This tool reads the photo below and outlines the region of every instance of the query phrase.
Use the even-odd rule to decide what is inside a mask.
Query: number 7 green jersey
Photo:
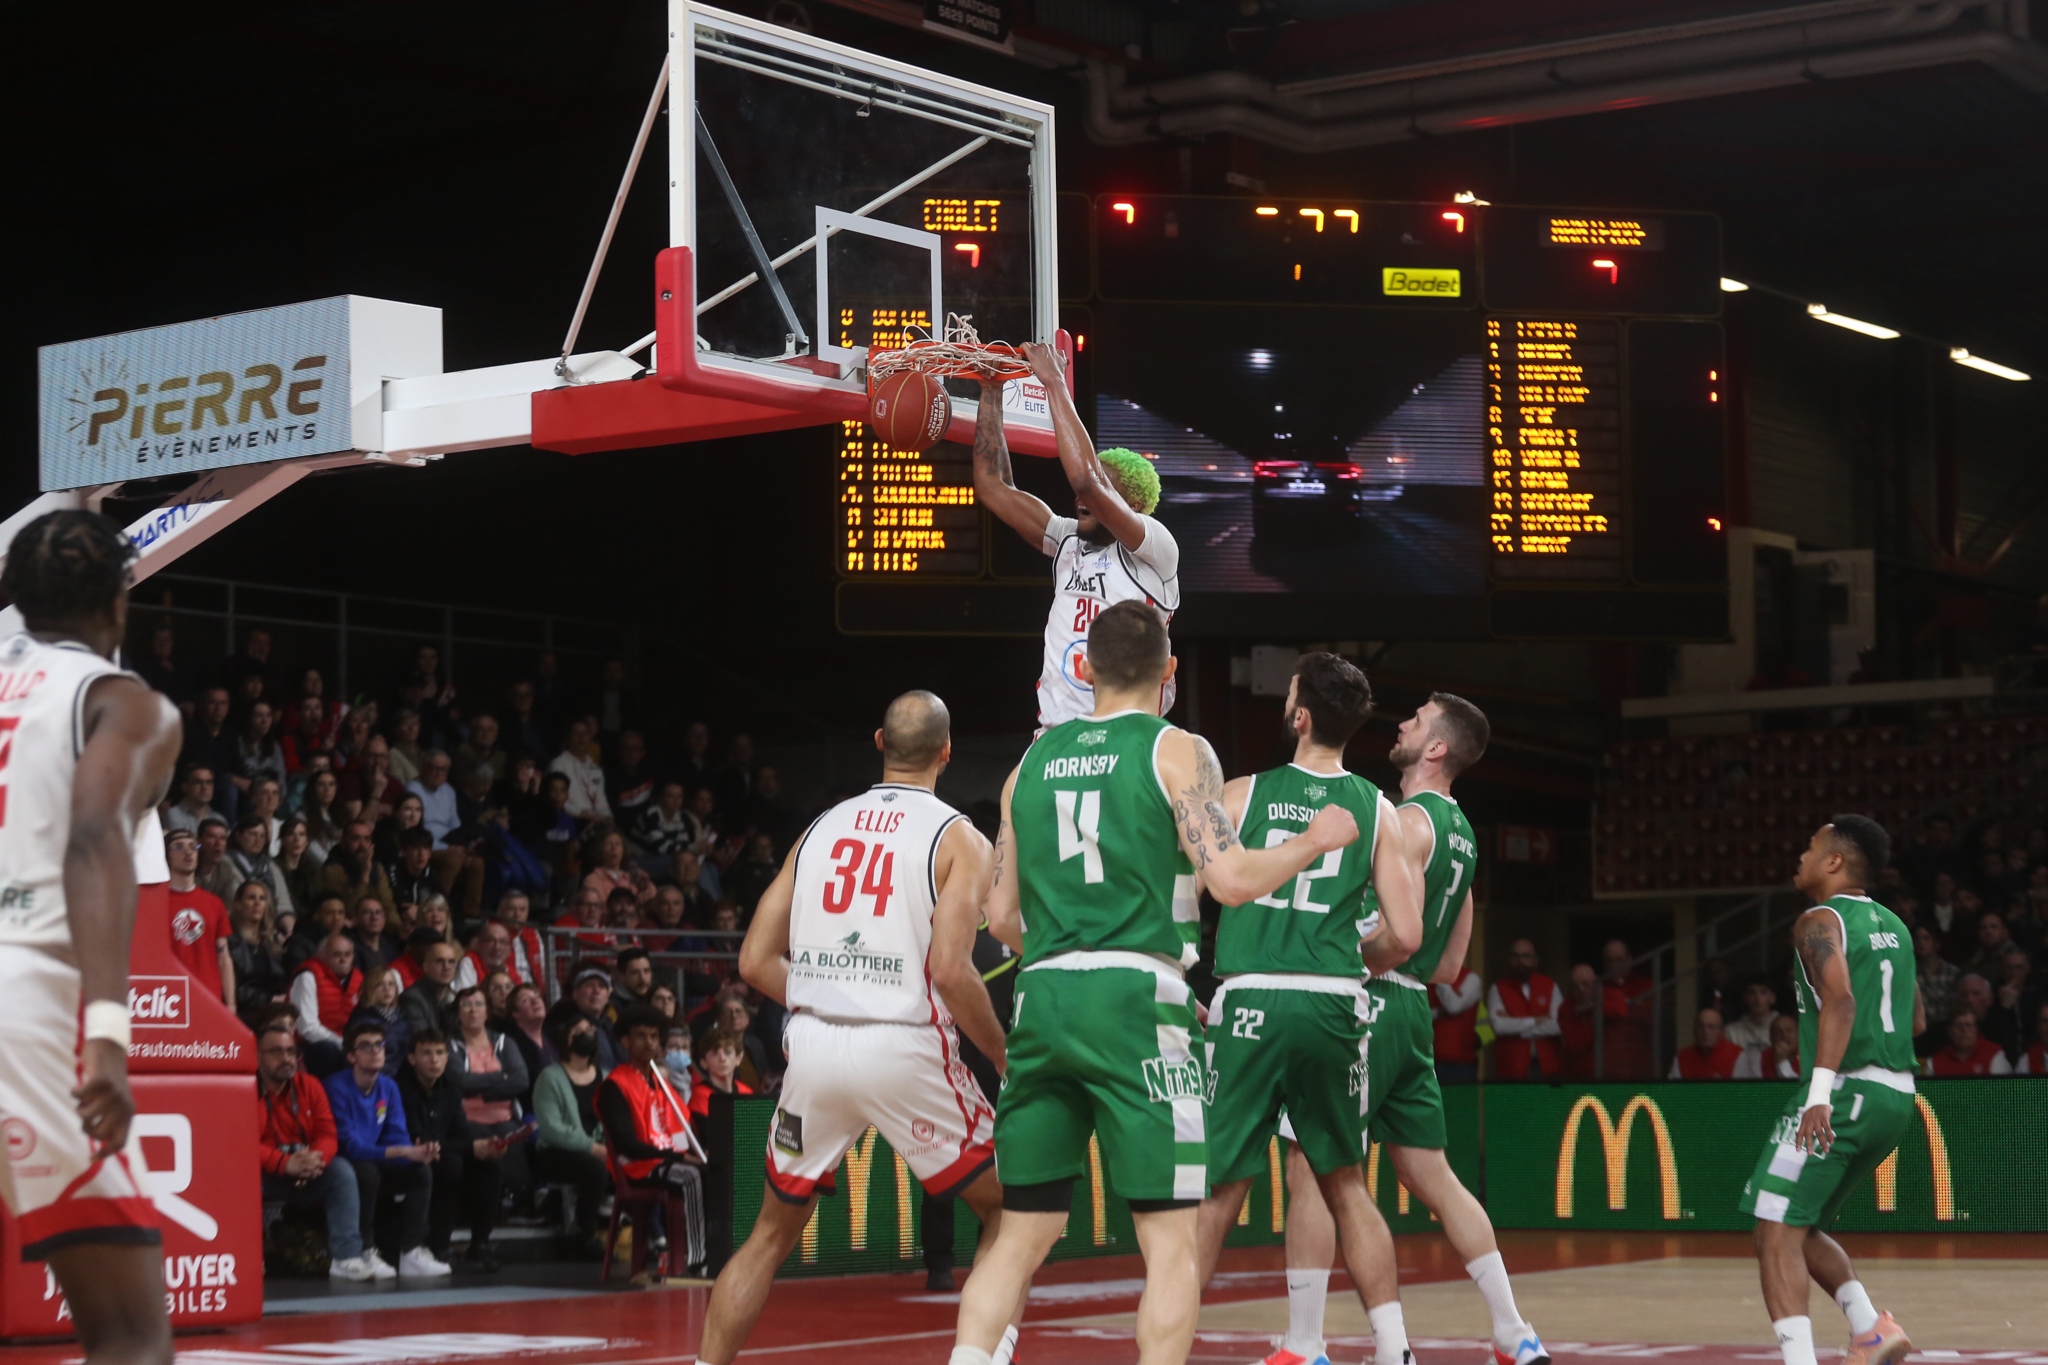
[[[1843,933],[1847,971],[1856,1009],[1850,1039],[1836,1071],[1846,1074],[1869,1066],[1910,1074],[1915,1064],[1912,1035],[1917,968],[1910,931],[1892,911],[1864,895],[1840,895],[1822,904],[1838,916]],[[1816,1064],[1819,1012],[1818,992],[1807,977],[1804,958],[1797,956],[1793,982],[1799,1013],[1800,1052],[1803,1072],[1809,1073]]]
[[[1271,848],[1303,833],[1319,808],[1333,803],[1349,809],[1358,824],[1359,837],[1346,847],[1331,851],[1271,893],[1246,904],[1222,908],[1216,943],[1216,970],[1223,977],[1246,973],[1293,973],[1357,978],[1363,969],[1358,947],[1364,924],[1383,797],[1376,785],[1352,773],[1321,774],[1291,763],[1253,777],[1239,836],[1248,848]]]
[[[1046,730],[1026,752],[1012,789],[1010,817],[1015,846],[1026,967],[1065,952],[1122,950],[1151,954],[1187,968],[1198,958],[1199,904],[1194,869],[1180,850],[1176,823],[1156,766],[1158,743],[1172,726],[1155,715],[1134,711],[1067,721]]]
[[[1423,879],[1421,939],[1419,949],[1398,968],[1401,973],[1426,984],[1437,969],[1473,881],[1477,860],[1476,835],[1455,799],[1433,791],[1423,791],[1399,803],[1402,807],[1419,806],[1431,820],[1434,841]]]

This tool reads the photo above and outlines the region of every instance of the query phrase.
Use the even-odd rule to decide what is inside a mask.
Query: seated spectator
[[[608,898],[618,889],[632,890],[637,903],[649,903],[654,899],[655,889],[647,873],[638,866],[627,861],[625,839],[616,829],[607,829],[596,837],[588,871],[583,883]]]
[[[691,1101],[691,1111],[700,1117],[709,1117],[712,1094],[747,1095],[755,1093],[754,1088],[739,1077],[742,1067],[749,1064],[743,1036],[728,1029],[716,1028],[707,1034],[699,1050],[700,1074]]]
[[[196,884],[227,901],[231,900],[244,880],[227,857],[229,846],[229,828],[225,821],[210,817],[200,822],[197,833],[199,852],[195,873]],[[275,905],[274,890],[272,900]]]
[[[265,776],[252,780],[250,789],[238,806],[241,818],[256,816],[263,821],[269,837],[263,851],[274,858],[279,850],[279,839],[283,822],[283,787],[276,779]]]
[[[487,1003],[487,1020],[490,1027],[500,1032],[506,1032],[512,1027],[509,1013],[511,992],[517,987],[507,972],[501,970],[490,973],[482,983]]]
[[[605,788],[604,774],[595,754],[595,733],[588,720],[576,720],[569,725],[563,751],[557,755],[549,770],[569,778],[569,789],[565,809],[570,816],[579,821],[613,819]]]
[[[456,946],[439,937],[425,937],[433,932],[424,928],[416,931],[411,949],[421,963],[421,976],[400,996],[400,1007],[405,1016],[411,1036],[417,1036],[429,1030],[448,1034],[456,1027],[454,984],[459,953]]]
[[[692,825],[684,809],[684,788],[680,782],[670,781],[662,784],[656,797],[638,810],[631,828],[634,842],[646,857],[650,874],[666,870],[677,854],[690,846]]]
[[[1944,1027],[1953,1007],[1952,1000],[1961,975],[1961,971],[1941,955],[1939,939],[1935,929],[1923,924],[1913,930],[1918,984],[1929,1028],[1928,1037]],[[1936,1045],[1930,1042],[1923,1051]]]
[[[1703,1009],[1696,1015],[1693,1046],[1678,1050],[1667,1078],[1674,1080],[1732,1079],[1745,1056],[1745,1049],[1726,1038],[1722,1019],[1717,1010]]]
[[[1799,1030],[1796,1015],[1778,1015],[1772,1020],[1770,1050],[1767,1056],[1768,1065],[1758,1069],[1771,1079],[1796,1079],[1802,1074],[1799,1053]]]
[[[743,822],[757,833],[768,836],[777,852],[786,851],[801,826],[784,800],[778,770],[770,766],[763,766],[756,770],[752,793],[742,809]]]
[[[273,862],[294,908],[309,906],[325,888],[323,859],[312,850],[309,826],[304,817],[294,816],[283,819],[278,836],[278,850]]]
[[[721,900],[715,904],[710,925],[711,934],[687,934],[676,940],[675,951],[732,955],[737,953],[739,941],[735,936],[739,928],[739,909],[733,902]],[[737,975],[736,956],[692,958],[683,964],[685,983],[692,996],[711,996]]]
[[[1645,1080],[1652,1075],[1649,1020],[1653,983],[1634,966],[1634,953],[1624,940],[1610,940],[1603,949],[1603,1013],[1604,1080]]]
[[[451,1041],[437,1032],[428,1032],[413,1041],[408,1064],[398,1081],[413,1139],[434,1151],[432,1199],[425,1246],[437,1260],[448,1262],[458,1206],[465,1207],[471,1234],[467,1259],[489,1274],[499,1271],[499,1262],[489,1240],[495,1228],[506,1182],[507,1154],[515,1149],[517,1131],[500,1133],[471,1120],[458,1081],[447,1076],[451,1058]]]
[[[625,1060],[625,1054],[615,1033],[608,1028],[606,1014],[612,990],[610,973],[598,966],[586,966],[577,970],[572,978],[570,996],[580,1017],[590,1022],[598,1040],[598,1063],[608,1073]]]
[[[458,991],[481,984],[494,973],[505,973],[515,985],[523,978],[517,974],[512,962],[513,940],[509,926],[494,920],[483,924],[475,937],[471,951],[462,958],[456,974],[455,984]]]
[[[287,766],[284,753],[274,732],[275,712],[267,702],[259,700],[249,706],[241,725],[237,743],[240,759],[239,769],[229,776],[238,791],[246,794],[255,780],[265,777],[275,780],[281,788],[287,777]]]
[[[426,752],[421,743],[421,717],[418,710],[409,706],[401,706],[394,712],[389,747],[392,775],[409,786],[420,777],[425,764]]]
[[[211,819],[225,822],[225,817],[212,806],[216,781],[213,769],[203,764],[195,764],[186,768],[179,779],[180,800],[162,809],[161,819],[166,832],[181,831],[197,834],[202,821]]]
[[[253,1028],[256,1020],[287,999],[289,979],[287,972],[283,939],[273,914],[267,889],[260,883],[250,883],[237,895],[230,913],[235,932],[227,944],[234,977],[235,1005],[238,1016]]]
[[[432,868],[435,856],[432,835],[421,825],[402,830],[396,837],[396,861],[389,871],[391,888],[403,914],[405,905],[420,905],[429,895],[444,895],[446,887]],[[408,794],[407,802],[416,804],[416,798]],[[400,819],[406,808],[402,803]]]
[[[2012,943],[2004,918],[2001,914],[1988,911],[1978,917],[1975,932],[1976,950],[1969,959],[1965,969],[1983,976],[1988,980],[2000,979],[2003,974],[2004,949]]]
[[[366,896],[357,902],[350,924],[350,935],[357,947],[357,962],[367,968],[374,964],[380,966],[395,965],[405,952],[405,945],[389,925],[387,914],[382,902],[374,897]]]
[[[386,1045],[383,1069],[387,1075],[398,1078],[403,1064],[401,1058],[409,1050],[412,1031],[399,1004],[405,987],[399,974],[394,968],[378,966],[366,972],[360,1002],[349,1016],[344,1036],[360,1024],[372,1025],[382,1030]]]
[[[694,1087],[694,1066],[690,1030],[686,1024],[676,1019],[672,1011],[663,1015],[670,1021],[666,1032],[665,1049],[662,1063],[670,1083],[686,1104],[691,1100]],[[667,988],[657,988],[655,993],[658,997]],[[659,1005],[652,1005],[657,1013],[661,1013]]]
[[[299,811],[306,824],[310,850],[323,866],[333,849],[340,844],[348,820],[346,808],[340,797],[339,779],[333,771],[323,768],[312,775],[307,783]]]
[[[1579,1080],[1593,1079],[1596,1073],[1597,1051],[1596,1025],[1603,998],[1598,976],[1589,964],[1579,963],[1571,969],[1571,996],[1560,1013],[1560,1049],[1563,1054],[1565,1076]]]
[[[343,1044],[350,1066],[327,1078],[326,1092],[337,1130],[340,1156],[353,1166],[359,1193],[361,1242],[367,1248],[375,1248],[377,1215],[381,1202],[395,1202],[403,1195],[396,1272],[403,1278],[429,1278],[450,1275],[451,1268],[424,1248],[431,1202],[431,1166],[437,1154],[432,1148],[413,1142],[408,1131],[405,1105],[395,1082],[384,1073],[384,1037],[374,1025],[363,1024],[350,1031]]]
[[[1927,1058],[1924,1071],[1926,1075],[1942,1077],[2009,1075],[2013,1069],[2004,1052],[1993,1042],[1980,1034],[1975,1014],[1965,1008],[1953,1013],[1947,1025],[1948,1046],[1938,1050]]]
[[[430,929],[414,929],[406,938],[406,949],[392,964],[399,974],[406,988],[410,989],[421,977],[426,949],[433,944],[445,941],[439,934]]]
[[[1725,1026],[1724,1035],[1728,1041],[1751,1054],[1753,1060],[1758,1060],[1769,1047],[1772,1021],[1776,1016],[1777,993],[1768,980],[1760,976],[1748,982],[1743,988],[1741,1016]],[[1709,1004],[1702,1008],[1720,1008]]]
[[[2000,1046],[2011,1059],[2016,1059],[2025,1046],[2031,1031],[2028,1026],[2038,1009],[2041,991],[2034,983],[2032,962],[2027,952],[2016,943],[2007,942],[2002,951],[1991,1002],[1980,1021],[1980,1031]]]
[[[282,737],[280,747],[287,770],[295,774],[305,769],[316,754],[331,752],[336,731],[329,717],[323,696],[310,694],[300,698],[295,709],[294,720]]]
[[[356,967],[354,943],[344,934],[335,930],[322,939],[318,952],[294,975],[289,998],[298,1011],[298,1026],[306,1064],[313,1074],[324,1078],[335,1074],[349,1064],[343,1033],[360,999],[364,974]]]
[[[397,901],[389,877],[374,855],[372,825],[366,821],[353,820],[345,827],[341,842],[330,855],[322,870],[323,889],[341,895],[344,905],[357,903],[364,896],[373,896],[383,902],[388,914],[396,915]]]
[[[637,929],[641,923],[639,896],[631,887],[615,887],[605,898],[605,922],[608,927],[616,929]]]
[[[392,771],[389,744],[381,735],[371,735],[365,742],[353,770],[342,772],[342,797],[354,806],[352,818],[364,821],[374,828],[392,817],[406,794],[404,782]],[[365,713],[371,709],[372,703],[365,706]]]
[[[512,771],[511,760],[506,751],[498,745],[500,730],[495,715],[486,712],[477,714],[470,719],[467,738],[457,749],[454,756],[457,765],[465,772],[481,768],[489,768],[493,786],[509,778]]]
[[[700,1273],[708,1252],[703,1226],[703,1154],[690,1125],[689,1112],[669,1084],[661,1062],[665,1046],[665,1023],[642,1007],[625,1012],[618,1030],[626,1061],[611,1069],[600,1084],[597,1106],[613,1160],[629,1185],[681,1197],[688,1221],[685,1229],[668,1229],[662,1201],[656,1200],[650,1252],[665,1252],[670,1234],[681,1233],[684,1249],[679,1261],[692,1273]]]
[[[614,988],[607,1012],[607,1019],[614,1024],[625,1010],[646,1004],[653,985],[653,968],[649,952],[638,945],[621,949],[616,958]]]
[[[1440,1083],[1472,1084],[1478,1077],[1478,1010],[1484,994],[1484,984],[1478,973],[1461,964],[1452,982],[1431,984],[1430,993],[1434,1046],[1435,1070]]]
[[[326,893],[316,900],[309,913],[297,922],[293,932],[284,944],[286,970],[294,975],[318,952],[321,944],[330,935],[349,932],[346,904],[338,894]],[[266,902],[270,899],[268,884],[256,882],[264,888]]]
[[[175,660],[175,633],[170,621],[159,621],[152,631],[150,658],[135,661],[133,668],[152,689],[163,694],[179,707],[189,720],[192,708],[192,693],[188,672]]]
[[[716,862],[723,842],[716,817],[717,796],[709,785],[697,787],[691,795],[686,811],[691,829],[689,848],[706,866],[706,871]]]
[[[780,871],[780,863],[772,837],[766,834],[755,834],[747,842],[746,856],[732,865],[721,877],[730,898],[738,902],[744,910],[746,919],[750,919],[761,896]]]
[[[236,789],[224,777],[239,770],[240,755],[237,737],[229,722],[231,699],[227,688],[213,686],[201,692],[193,714],[184,724],[184,740],[179,762],[188,771],[194,767],[206,768],[213,785],[208,801],[227,819],[232,819],[236,811]]]
[[[705,880],[708,873],[695,853],[683,849],[674,856],[669,879],[681,893],[683,901],[682,922],[695,927],[708,927],[718,898],[714,876],[710,882]]]
[[[2021,1055],[2014,1069],[2016,1074],[2038,1077],[2048,1076],[2048,1004],[2042,1004],[2036,1011],[2033,1036],[2030,1045]]]
[[[238,1005],[229,943],[235,931],[222,899],[197,885],[198,842],[193,831],[173,830],[165,834],[165,854],[169,872],[170,948],[192,976],[196,987],[222,999],[231,1010]]]
[[[297,913],[283,875],[269,856],[270,831],[267,820],[252,810],[237,821],[223,864],[238,883],[253,880],[264,882],[269,888],[279,913]]]
[[[610,947],[617,943],[616,935],[605,932],[606,908],[604,897],[590,887],[582,886],[576,891],[570,910],[555,921],[555,927],[578,930],[574,940],[579,944],[591,947]]]
[[[1494,983],[1488,998],[1490,1021],[1497,1037],[1494,1055],[1494,1077],[1499,1080],[1550,1079],[1562,1076],[1562,1061],[1559,1050],[1561,994],[1553,980],[1538,970],[1538,953],[1532,939],[1520,938],[1510,946],[1507,975]]]
[[[536,1077],[548,1066],[559,1060],[554,1041],[549,1037],[546,1024],[549,1008],[544,995],[534,984],[527,982],[513,986],[508,997],[507,1008],[508,1027],[504,1030],[521,1052],[529,1077]],[[531,1093],[521,1101],[527,1105]]]
[[[535,1174],[541,1181],[571,1185],[575,1191],[576,1219],[580,1236],[576,1254],[584,1260],[602,1256],[600,1206],[609,1188],[604,1131],[596,1109],[597,1091],[604,1074],[597,1064],[598,1036],[594,1025],[573,1011],[566,1019],[551,1019],[556,1059],[538,1073],[533,1092],[538,1133],[532,1156]]]
[[[262,1201],[290,1206],[319,1205],[325,1210],[331,1279],[355,1282],[395,1278],[396,1272],[363,1240],[359,1198],[354,1169],[348,1161],[339,1160],[336,1126],[324,1088],[300,1069],[292,1016],[285,1014],[267,1019],[257,1037],[259,1118],[258,1149]]]
[[[647,1002],[656,1012],[671,1020],[677,1020],[680,1016],[679,1007],[680,1003],[674,990],[665,984],[655,984],[648,993]]]
[[[1701,967],[1698,1001],[1700,1008],[1712,1008],[1723,1013],[1724,1019],[1735,1009],[1733,973],[1724,957],[1710,956]]]
[[[447,942],[460,946],[456,935],[452,912],[447,899],[438,893],[430,893],[422,899],[414,909],[413,921],[416,927],[431,929]]]
[[[450,755],[435,748],[424,753],[418,777],[407,783],[407,791],[420,798],[422,806],[422,823],[433,837],[433,847],[438,850],[447,847],[447,837],[463,823],[459,812],[458,793],[449,780],[453,770]]]
[[[744,987],[736,984],[725,991],[720,997],[715,1027],[739,1037],[746,1057],[738,1071],[739,1077],[755,1090],[763,1089],[763,1080],[769,1069],[766,1049],[762,1039],[753,1031],[755,1010],[744,993]]]
[[[1967,972],[1958,978],[1952,1012],[1967,1010],[1977,1022],[1978,1033],[1984,1033],[1983,1023],[1993,1008],[1994,994],[1989,981],[1979,974]]]
[[[653,804],[655,785],[653,768],[647,760],[645,738],[639,731],[630,728],[618,733],[615,759],[605,768],[605,788],[612,819],[623,828],[637,828],[643,812]]]
[[[530,923],[531,901],[528,892],[513,889],[505,892],[498,902],[493,918],[506,927],[512,938],[511,969],[518,982],[541,982],[544,978],[546,956],[540,935]]]

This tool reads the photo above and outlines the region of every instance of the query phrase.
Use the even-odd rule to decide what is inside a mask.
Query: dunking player
[[[1078,665],[1093,618],[1115,602],[1134,600],[1159,606],[1169,619],[1180,603],[1178,546],[1170,532],[1151,515],[1161,495],[1157,473],[1143,456],[1121,447],[1096,452],[1067,391],[1059,355],[1048,347],[1027,344],[1022,350],[1047,393],[1060,459],[1074,496],[1076,517],[1057,517],[1042,500],[1015,487],[1003,427],[1001,383],[983,383],[974,450],[976,496],[980,503],[1054,561],[1054,598],[1048,614],[1038,692],[1040,730],[1093,711],[1092,689]],[[1170,675],[1157,712],[1170,711],[1174,695]]]
[[[1786,1365],[1816,1365],[1812,1326],[1807,1314],[1809,1277],[1830,1293],[1848,1318],[1851,1338],[1844,1365],[1892,1365],[1912,1351],[1911,1342],[1890,1313],[1876,1311],[1844,1249],[1825,1232],[1851,1191],[1895,1150],[1915,1116],[1913,1037],[1925,1029],[1911,934],[1899,917],[1864,893],[1884,871],[1891,849],[1886,831],[1865,816],[1839,815],[1815,833],[1798,864],[1794,885],[1816,903],[1792,927],[1798,967],[1793,983],[1799,1011],[1800,1054],[1811,1071],[1808,1087],[1793,1098],[1764,1147],[1742,1197],[1741,1209],[1756,1216],[1755,1238],[1764,1297]]]
[[[1283,718],[1296,748],[1292,763],[1229,783],[1223,803],[1247,847],[1290,848],[1322,809],[1346,810],[1362,833],[1355,845],[1329,851],[1270,894],[1222,906],[1215,966],[1222,980],[1210,1003],[1207,1049],[1215,1086],[1208,1110],[1212,1192],[1201,1211],[1202,1277],[1206,1283],[1284,1110],[1342,1235],[1345,1253],[1378,1336],[1380,1365],[1407,1365],[1405,1338],[1397,1332],[1400,1309],[1393,1240],[1384,1219],[1367,1195],[1362,1165],[1372,1091],[1368,1087],[1369,1000],[1360,983],[1360,944],[1372,889],[1382,905],[1381,935],[1414,934],[1420,890],[1394,807],[1375,786],[1343,768],[1343,748],[1371,710],[1371,691],[1361,670],[1332,653],[1303,655],[1290,682]],[[1293,1365],[1322,1356],[1321,1345],[1288,1338],[1265,1365]]]
[[[1534,1329],[1521,1319],[1488,1215],[1450,1168],[1444,1153],[1446,1134],[1441,1094],[1435,1076],[1428,983],[1454,980],[1470,940],[1477,839],[1451,791],[1452,781],[1481,757],[1491,735],[1482,710],[1452,693],[1436,693],[1399,727],[1389,759],[1401,774],[1402,800],[1396,811],[1421,888],[1419,921],[1381,896],[1381,922],[1363,945],[1370,976],[1364,988],[1371,1022],[1367,1063],[1371,1139],[1387,1146],[1400,1182],[1435,1213],[1491,1311],[1496,1365],[1547,1365],[1549,1357]],[[1290,1329],[1271,1365],[1320,1360],[1325,1287],[1336,1240],[1325,1205],[1295,1154],[1289,1158],[1291,1201],[1287,1231]],[[1398,1358],[1406,1334],[1399,1304],[1367,1291],[1381,1365]],[[1346,1255],[1355,1277],[1359,1261]]]
[[[136,850],[161,846],[153,808],[167,789],[180,742],[177,711],[139,679],[111,662],[124,635],[133,548],[117,527],[95,513],[63,510],[32,520],[13,540],[0,584],[28,626],[0,643],[0,766],[6,785],[5,819],[0,824],[0,1052],[0,1124],[8,1156],[0,1191],[21,1231],[23,1261],[47,1261],[66,1297],[89,1365],[167,1365],[173,1357],[162,1276],[161,1240],[150,1205],[123,1153],[135,1107],[127,1079],[129,952],[137,899]]]
[[[1148,1277],[1135,1324],[1141,1365],[1177,1365],[1187,1358],[1198,1310],[1197,1207],[1206,1192],[1205,1074],[1197,1022],[1183,972],[1195,960],[1200,885],[1226,903],[1240,904],[1267,894],[1358,836],[1355,820],[1341,804],[1323,808],[1296,839],[1266,850],[1243,847],[1223,807],[1224,780],[1208,743],[1158,718],[1162,686],[1173,673],[1164,615],[1143,602],[1108,605],[1093,621],[1079,670],[1094,694],[1094,715],[1055,725],[1038,738],[1005,784],[988,916],[992,930],[1022,952],[1006,1083],[997,1108],[996,1147],[1004,1182],[1004,1215],[996,1238],[965,1287],[951,1365],[987,1365],[1029,1277],[1062,1234],[1094,1132],[1110,1186],[1130,1203]]]
[[[761,900],[742,947],[740,965],[744,978],[794,1011],[786,1033],[789,1066],[771,1127],[762,1211],[747,1241],[720,1275],[710,1300],[699,1359],[707,1365],[729,1365],[758,1319],[776,1271],[795,1244],[846,1151],[873,1124],[933,1194],[960,1194],[984,1223],[984,1246],[1001,1221],[1001,1190],[994,1171],[993,1116],[959,1051],[954,1020],[1000,1071],[1005,1065],[1005,1039],[971,955],[990,872],[990,842],[933,791],[951,756],[949,714],[937,695],[913,690],[892,702],[874,739],[883,756],[882,782],[821,815],[791,852]],[[1011,1292],[996,1328],[1000,1335],[1022,1302],[1022,1284]]]

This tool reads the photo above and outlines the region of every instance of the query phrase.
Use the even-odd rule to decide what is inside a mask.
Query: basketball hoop
[[[867,369],[871,393],[881,381],[899,374],[914,372],[936,377],[972,378],[989,381],[1023,378],[1031,373],[1030,366],[1016,347],[1006,342],[983,343],[972,325],[971,317],[948,313],[942,337],[913,340],[901,349],[872,351],[868,356]]]

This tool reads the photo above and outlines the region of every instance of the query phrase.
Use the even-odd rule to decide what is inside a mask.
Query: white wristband
[[[1826,1068],[1816,1067],[1812,1074],[1806,1101],[1801,1111],[1817,1106],[1832,1106],[1832,1092],[1836,1079],[1836,1072]]]
[[[83,1035],[86,1040],[103,1040],[115,1043],[125,1051],[129,1048],[131,1039],[129,1011],[125,1003],[100,1000],[87,1003],[83,1013]]]

